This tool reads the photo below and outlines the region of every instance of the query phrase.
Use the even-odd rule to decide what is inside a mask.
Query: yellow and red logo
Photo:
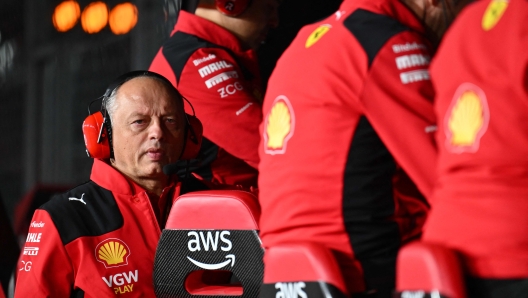
[[[286,146],[288,141],[293,135],[295,123],[295,119],[292,106],[287,97],[283,95],[279,95],[275,100],[272,105],[271,109],[266,118],[263,135],[265,149],[264,147],[265,153],[273,155],[278,154],[284,154],[286,151]]]
[[[444,122],[446,137],[446,145],[448,150],[454,153],[460,153],[467,152],[472,153],[478,151],[480,140],[486,131],[488,126],[490,115],[486,97],[484,91],[476,85],[469,83],[465,83],[459,86],[446,113]]]
[[[130,250],[126,244],[126,243],[119,239],[115,238],[108,238],[98,244],[95,250],[96,260],[104,264],[106,268],[113,267],[123,266],[128,264],[128,258],[130,254]]]
[[[487,8],[484,13],[482,20],[482,28],[486,31],[491,30],[499,21],[506,10],[508,6],[508,0],[494,0],[489,3]]]
[[[321,25],[312,32],[306,41],[305,45],[305,49],[310,47],[318,41],[331,29],[331,25],[327,24],[322,24],[324,25]]]

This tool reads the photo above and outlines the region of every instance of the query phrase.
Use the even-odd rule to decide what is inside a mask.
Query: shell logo
[[[106,268],[113,267],[123,266],[128,264],[128,258],[130,254],[130,250],[126,244],[126,243],[119,239],[115,238],[110,238],[105,240],[98,244],[95,250],[97,260],[105,265]]]
[[[314,30],[310,35],[306,41],[305,46],[307,48],[311,47],[314,44],[320,39],[331,29],[331,25],[327,24],[323,24]]]
[[[446,143],[447,149],[454,153],[461,153],[465,152],[472,153],[478,151],[480,140],[486,131],[488,126],[490,116],[486,97],[484,91],[477,86],[470,83],[463,83],[456,91],[451,104],[446,114],[445,121]]]
[[[508,6],[509,2],[508,0],[492,0],[489,4],[483,16],[482,21],[482,28],[486,31],[491,30],[498,22],[501,18]]]
[[[269,112],[265,120],[265,130],[263,134],[264,141],[265,153],[273,155],[278,154],[284,154],[286,151],[286,146],[289,139],[293,136],[295,121],[293,110],[288,98],[284,95],[280,95],[275,99]]]

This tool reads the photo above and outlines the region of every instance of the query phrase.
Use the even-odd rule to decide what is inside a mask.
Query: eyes
[[[150,126],[152,119],[148,117],[135,117],[137,118],[132,118],[132,120],[130,124],[133,130],[142,130]],[[178,122],[176,118],[174,117],[164,117],[160,119],[162,120],[161,121],[164,125],[166,127],[169,129],[175,129],[179,128]],[[153,121],[157,122],[156,120]]]

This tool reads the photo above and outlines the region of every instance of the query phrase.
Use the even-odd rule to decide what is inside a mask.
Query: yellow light
[[[82,27],[84,31],[90,34],[96,33],[102,30],[106,25],[108,21],[108,9],[105,3],[97,1],[99,2],[92,2],[86,7],[84,9],[81,16],[81,21]]]
[[[127,2],[125,3],[119,4],[112,9],[110,13],[109,22],[110,28],[113,33],[117,35],[124,34],[128,33],[137,23],[138,13],[137,7],[131,3]]]
[[[52,18],[53,24],[57,31],[61,32],[65,32],[69,30],[74,27],[77,22],[80,15],[80,8],[79,4],[75,1],[69,1],[65,1],[56,6]]]

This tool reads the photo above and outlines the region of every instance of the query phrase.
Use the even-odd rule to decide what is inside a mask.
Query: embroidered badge
[[[488,126],[490,115],[486,97],[484,91],[476,85],[469,83],[464,83],[457,88],[449,108],[447,110],[444,122],[446,137],[446,146],[449,151],[455,153],[461,153],[465,152],[472,153],[478,151],[480,140],[486,131]]]
[[[96,255],[95,256],[98,261],[104,264],[106,268],[113,267],[123,266],[128,264],[127,260],[130,254],[130,250],[126,244],[126,243],[119,239],[115,238],[108,238],[98,244],[95,250]]]
[[[289,100],[286,96],[280,95],[275,100],[272,105],[271,109],[266,118],[263,135],[264,139],[265,153],[273,155],[278,154],[284,154],[286,151],[286,146],[289,139],[293,136],[295,124],[295,121],[293,109]]]
[[[489,3],[487,8],[484,13],[482,20],[482,28],[486,31],[491,30],[498,22],[501,18],[508,6],[509,2],[508,0],[494,0]]]
[[[307,48],[311,47],[313,45],[318,41],[331,29],[331,25],[327,24],[322,24],[324,25],[321,25],[312,32],[306,41],[305,46]]]

